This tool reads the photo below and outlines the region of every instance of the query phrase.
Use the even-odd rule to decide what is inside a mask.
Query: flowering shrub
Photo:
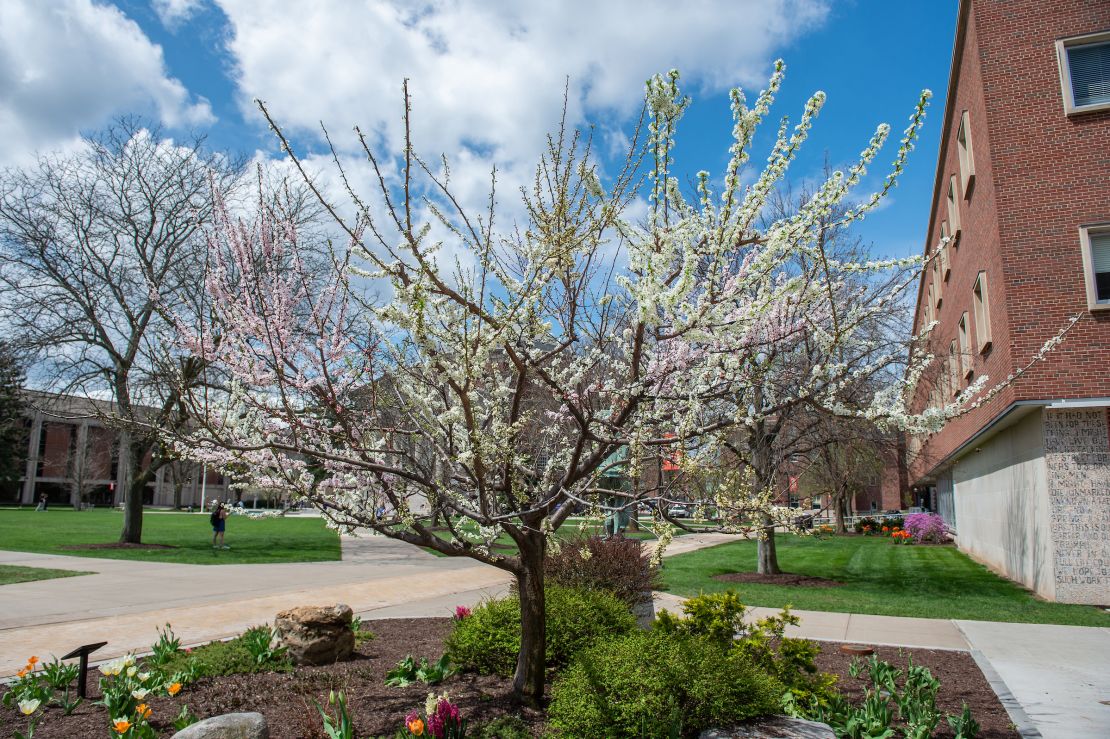
[[[417,709],[409,713],[405,718],[405,726],[400,733],[400,737],[431,737],[435,739],[465,739],[467,722],[461,715],[460,708],[451,702],[447,693],[439,695],[430,692],[425,702],[423,717]]]
[[[454,616],[453,617],[455,621],[461,621],[471,616],[472,612],[470,608],[466,606],[460,605],[455,608]]]
[[[947,526],[942,517],[933,513],[915,513],[906,516],[904,530],[910,534],[917,543],[932,542],[940,543],[947,541]]]

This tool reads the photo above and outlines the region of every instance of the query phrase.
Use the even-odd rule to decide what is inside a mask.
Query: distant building
[[[122,481],[118,461],[118,433],[103,424],[98,417],[108,408],[105,402],[28,392],[29,412],[26,420],[27,442],[23,476],[17,483],[0,486],[0,503],[34,505],[44,493],[51,505],[113,506],[123,501]],[[179,461],[160,467],[153,482],[147,486],[143,501],[148,505],[171,506],[201,506],[202,498],[228,500],[232,495],[223,476],[215,470],[207,470],[207,480],[203,479],[201,465]]]
[[[914,331],[935,320],[931,349],[940,360],[918,389],[916,408],[943,404],[984,373],[991,386],[1021,369],[1074,315],[1085,314],[1062,345],[991,401],[929,437],[909,439],[909,480],[917,500],[937,509],[955,530],[961,550],[1050,600],[1110,604],[1110,2],[1086,0],[961,0],[925,252],[933,258],[920,283]]]

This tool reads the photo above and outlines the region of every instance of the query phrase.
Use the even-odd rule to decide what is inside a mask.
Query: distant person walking
[[[213,548],[224,549],[230,549],[230,547],[224,544],[224,536],[226,524],[226,519],[229,514],[229,509],[221,502],[217,502],[210,516],[210,520],[213,530]]]
[[[39,498],[38,504],[35,511],[48,511],[48,497],[46,493],[42,493]]]

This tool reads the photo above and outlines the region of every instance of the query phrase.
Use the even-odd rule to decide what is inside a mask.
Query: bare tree
[[[166,318],[172,313],[180,320],[198,316],[198,283],[207,255],[200,229],[212,216],[212,191],[227,194],[235,182],[238,167],[224,157],[207,151],[200,136],[176,142],[136,118],[120,119],[95,136],[86,136],[72,153],[41,155],[34,165],[0,174],[0,317],[6,334],[37,357],[32,382],[62,395],[110,400],[101,421],[120,432],[118,488],[126,504],[120,542],[141,542],[144,490],[167,458],[155,429],[181,425],[187,420],[180,392],[199,380],[203,363],[174,349],[175,329]]]

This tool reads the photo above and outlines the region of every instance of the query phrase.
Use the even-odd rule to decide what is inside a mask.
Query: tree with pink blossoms
[[[828,212],[843,203],[843,225],[865,217],[894,185],[921,127],[928,93],[922,93],[885,181],[875,194],[849,198],[890,134],[880,125],[854,165],[832,174],[795,213],[765,225],[760,217],[824,103],[823,93],[812,95],[793,129],[783,121],[765,165],[749,179],[746,171],[756,127],[768,113],[784,76],[779,62],[768,86],[750,105],[739,89],[732,92],[733,139],[719,191],[705,171],[687,194],[671,171],[677,128],[687,103],[674,72],[648,80],[643,117],[621,169],[604,173],[593,157],[590,139],[562,126],[550,139],[530,187],[522,190],[524,222],[500,224],[492,187],[487,207],[471,213],[453,193],[447,163],[433,165],[419,157],[410,139],[405,85],[405,147],[397,158],[381,158],[358,131],[364,155],[377,175],[377,191],[359,193],[335,157],[354,215],[317,193],[347,238],[325,274],[304,264],[308,244],[296,225],[261,209],[253,221],[237,219],[221,206],[210,236],[211,269],[205,280],[213,319],[198,330],[182,328],[182,346],[231,379],[224,391],[190,394],[191,411],[203,422],[174,442],[182,454],[237,473],[245,483],[287,491],[317,508],[338,530],[375,532],[453,556],[466,556],[512,573],[520,599],[522,639],[513,687],[521,698],[538,699],[544,691],[544,555],[559,542],[553,535],[581,505],[594,513],[667,499],[661,486],[614,491],[604,478],[617,473],[632,480],[661,459],[679,459],[684,470],[713,468],[725,452],[724,442],[800,402],[918,429],[938,425],[953,407],[909,415],[902,403],[919,371],[914,368],[863,406],[844,403],[844,389],[890,365],[864,330],[873,315],[890,310],[910,280],[881,279],[917,261],[838,261],[821,251]],[[761,478],[724,480],[713,494],[729,531],[757,531],[790,521]],[[673,528],[661,513],[651,521],[662,550]],[[302,164],[272,119],[283,148],[299,169]],[[492,544],[503,534],[516,544],[511,553]],[[634,220],[629,205],[644,202],[647,215]],[[851,291],[867,284],[866,301]]]

